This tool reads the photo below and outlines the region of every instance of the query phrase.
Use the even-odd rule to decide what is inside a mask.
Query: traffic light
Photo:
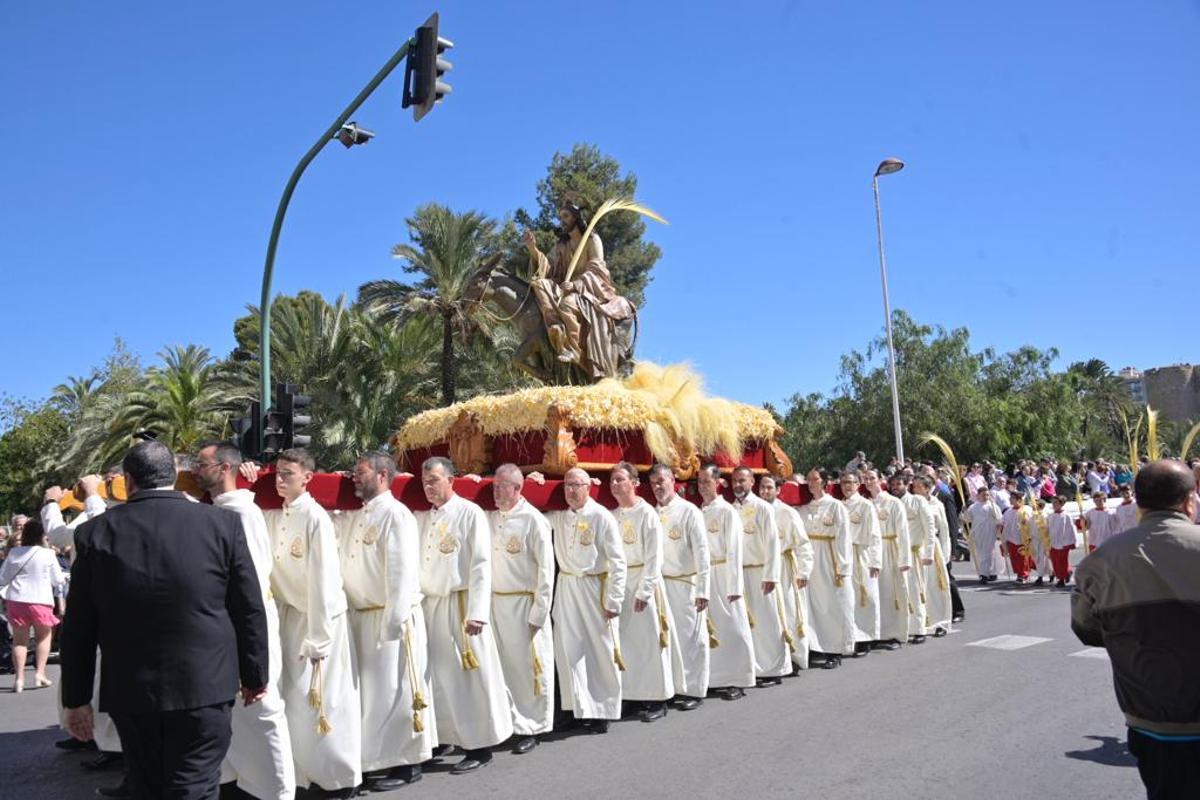
[[[293,384],[282,384],[277,387],[276,395],[280,409],[283,428],[283,448],[302,447],[309,447],[312,439],[311,434],[306,433],[312,421],[309,409],[311,402],[311,396],[299,394],[300,386]]]
[[[414,107],[414,121],[418,121],[426,114],[453,89],[441,80],[444,74],[453,68],[451,62],[443,58],[442,54],[453,47],[453,42],[438,36],[438,15],[436,11],[422,26],[416,29],[413,46],[407,58],[405,72],[405,83],[402,108]]]
[[[272,407],[268,409],[263,422],[261,441],[262,441],[262,461],[268,463],[274,461],[278,454],[287,448],[285,426],[285,414],[282,409],[281,396],[276,391]]]
[[[259,401],[253,401],[250,406],[248,416],[231,420],[231,427],[234,432],[233,441],[238,447],[244,459],[256,461],[260,460],[259,434],[261,422],[261,406]]]

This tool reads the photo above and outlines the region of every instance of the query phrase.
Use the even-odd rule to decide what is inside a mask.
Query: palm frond
[[[961,503],[966,507],[967,503],[962,480],[962,471],[950,446],[943,438],[930,432],[925,432],[919,437],[918,448],[931,442],[935,444],[941,451],[952,471]]]
[[[570,282],[576,267],[599,220],[608,213],[615,211],[633,211],[655,220],[663,224],[669,224],[665,219],[652,210],[630,199],[617,198],[604,201],[593,216],[578,244],[565,274],[565,280]]]
[[[1158,436],[1158,418],[1159,412],[1147,405],[1146,416],[1146,448],[1148,458],[1152,461],[1157,461],[1161,457],[1160,452],[1160,442]]]
[[[1200,435],[1200,423],[1196,423],[1189,430],[1184,437],[1180,451],[1178,456],[1180,460],[1186,460],[1189,451],[1197,436]]]

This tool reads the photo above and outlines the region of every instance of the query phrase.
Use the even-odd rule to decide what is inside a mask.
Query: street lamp
[[[881,175],[887,175],[900,171],[905,165],[901,160],[894,158],[886,158],[878,165],[872,180],[877,228],[877,232],[887,343],[889,359],[889,373],[893,412],[896,454],[898,460],[902,466],[904,462],[904,453],[898,394],[896,359],[893,341],[892,325],[883,237],[879,196],[878,179]]]

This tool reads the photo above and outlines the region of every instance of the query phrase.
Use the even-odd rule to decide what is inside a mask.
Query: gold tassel
[[[908,611],[909,615],[915,614],[915,610],[913,606],[910,601],[910,603],[908,603]]]
[[[752,629],[756,628],[756,621],[752,611],[749,607],[749,605],[747,602],[746,608],[749,626]]]
[[[416,733],[420,733],[424,732],[424,726],[419,713],[414,710],[413,721],[413,731]]]
[[[614,645],[613,653],[614,661],[619,671],[626,671],[627,667],[620,650],[619,646]]]
[[[332,731],[332,726],[325,715],[323,708],[322,682],[322,661],[318,660],[312,664],[312,668],[309,691],[307,697],[309,706],[318,710],[318,724],[317,729],[320,735],[325,735]]]
[[[475,655],[472,650],[468,648],[463,651],[462,656],[462,668],[469,671],[478,669],[480,665]]]
[[[788,647],[793,648],[795,647],[795,641],[792,636],[788,629],[784,628],[783,631],[783,637],[785,642]]]
[[[859,588],[859,607],[866,607],[868,599],[868,593],[864,585],[860,584],[858,588]]]
[[[923,604],[927,603],[927,599],[925,593],[922,591],[919,596],[920,598],[920,602]]]
[[[332,726],[325,715],[321,713],[318,719],[318,731],[320,735],[326,735],[332,731]]]
[[[534,692],[534,696],[541,696],[542,692],[542,683],[541,679],[543,674],[543,666],[537,653],[533,643],[531,642],[532,663]]]
[[[412,687],[413,697],[411,705],[413,713],[413,732],[420,733],[424,731],[424,726],[421,718],[420,711],[429,707],[421,692],[412,653],[411,638],[411,625],[406,621],[404,635],[404,643],[408,678]]]
[[[655,597],[657,606],[659,630],[659,642],[661,650],[667,648],[669,643],[668,624],[668,620],[666,615],[664,599],[658,587],[655,587]]]
[[[412,705],[414,712],[428,708],[428,704],[425,700],[421,691],[417,690],[414,694]]]
[[[901,609],[901,606],[898,595],[894,599],[894,607],[897,612]]]
[[[948,591],[949,587],[947,580],[945,571],[939,568],[937,571],[939,587],[943,592]]]
[[[804,638],[806,636],[803,622],[798,622],[796,629],[796,636],[800,638]]]
[[[835,574],[835,586],[839,588],[843,586],[844,582],[844,577],[840,575]]]
[[[478,669],[480,665],[470,645],[470,638],[466,628],[466,591],[458,591],[457,595],[463,634],[463,643],[461,656],[462,668],[468,671]]]
[[[719,640],[716,634],[716,628],[710,616],[706,616],[706,623],[708,634],[710,649],[714,649],[720,646]]]

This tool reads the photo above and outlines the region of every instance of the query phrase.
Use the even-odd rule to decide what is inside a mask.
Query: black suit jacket
[[[72,568],[70,594],[60,642],[64,706],[74,708],[92,701],[97,644],[102,652],[99,709],[110,712],[143,713],[190,709],[232,701],[241,685],[257,689],[268,683],[268,651],[266,621],[259,585],[239,517],[233,512],[194,502],[175,491],[138,491],[129,501],[80,526],[75,533],[76,561]]]

